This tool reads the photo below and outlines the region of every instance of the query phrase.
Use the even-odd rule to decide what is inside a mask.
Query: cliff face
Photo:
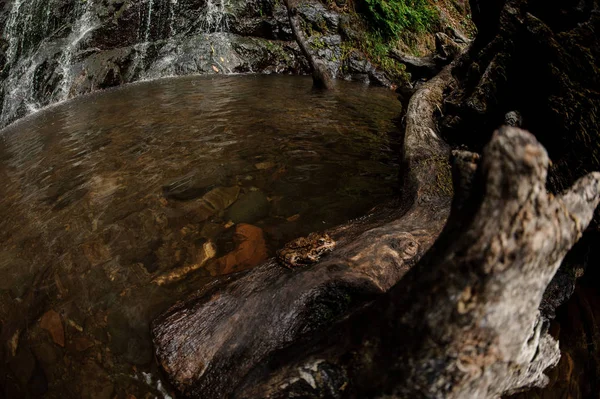
[[[137,81],[172,76],[199,74],[270,73],[299,74],[308,73],[308,64],[294,40],[284,3],[276,0],[0,0],[0,128],[47,105],[97,90]],[[403,38],[384,43],[376,33],[380,26],[369,26],[368,18],[363,18],[364,2],[302,0],[295,5],[311,51],[325,66],[333,77],[358,80],[383,85],[391,85],[394,80],[407,81],[403,66],[388,56],[388,48],[398,47],[410,51],[432,51],[435,32],[451,27],[469,26],[468,9],[462,0],[432,3],[428,6],[439,11],[423,30],[414,33],[409,26]]]
[[[61,0],[8,0],[0,4],[0,26],[3,26],[0,44],[0,101],[1,109],[0,126],[4,126],[14,120],[51,103],[60,101],[85,93],[134,81],[177,75],[256,72],[261,73],[304,73],[307,67],[292,37],[285,9],[279,1],[239,0],[92,0],[79,1]],[[299,8],[304,19],[322,34],[321,56],[330,61],[329,67],[335,72],[340,66],[338,23],[339,15],[326,9],[320,2],[310,2]]]

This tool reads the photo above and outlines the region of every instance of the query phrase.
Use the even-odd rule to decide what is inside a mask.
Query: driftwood
[[[445,66],[449,64],[462,53],[466,45],[470,43],[464,36],[454,29],[449,28],[449,32],[459,35],[454,39],[442,32],[435,33],[436,51],[426,56],[418,57],[403,53],[396,49],[390,50],[388,55],[394,59],[405,65],[406,69],[412,76],[413,80],[422,79],[420,78],[428,79],[438,74]]]
[[[557,343],[548,333],[538,310],[545,290],[565,255],[579,238],[589,222],[600,199],[600,173],[593,173],[581,179],[568,191],[556,197],[546,192],[545,185],[549,160],[544,148],[528,133],[519,129],[507,127],[497,132],[486,149],[476,175],[464,171],[474,169],[468,153],[457,154],[461,160],[459,190],[472,186],[471,194],[455,201],[449,222],[429,253],[388,293],[314,339],[276,353],[251,373],[235,391],[234,397],[350,397],[361,398],[388,395],[392,397],[469,398],[493,398],[525,388],[544,385],[546,378],[542,371],[557,363],[560,356]]]
[[[449,212],[452,192],[450,170],[448,166],[449,148],[436,134],[436,114],[444,92],[455,82],[448,67],[444,72],[424,85],[412,98],[406,117],[404,155],[406,174],[402,206],[384,207],[361,219],[328,232],[337,242],[337,249],[316,265],[292,271],[283,268],[271,260],[234,280],[202,291],[186,302],[177,304],[154,321],[152,328],[156,357],[171,382],[180,392],[189,397],[208,398],[226,397],[234,393],[242,379],[273,353],[312,334],[317,334],[353,310],[387,291],[411,268],[432,244],[442,229]]]
[[[297,10],[294,5],[290,3],[290,0],[284,0],[284,3],[287,9],[290,25],[294,36],[304,56],[307,60],[312,70],[313,86],[320,89],[332,89],[334,86],[332,76],[323,62],[317,57],[313,53],[310,48],[306,37],[302,28]]]
[[[403,53],[395,49],[391,49],[388,55],[406,66],[406,70],[411,74],[414,79],[416,77],[421,78],[430,78],[439,72],[439,68],[436,62],[433,54],[421,57],[414,56]]]
[[[194,298],[174,306],[153,322],[152,331],[157,359],[173,385],[186,397],[369,397],[390,394],[402,397],[492,397],[545,383],[544,370],[558,362],[558,345],[547,333],[547,325],[538,310],[546,287],[566,254],[588,223],[598,200],[600,175],[593,174],[577,182],[571,191],[556,198],[544,191],[548,158],[542,146],[528,133],[508,126],[495,135],[478,168],[478,155],[466,152],[454,152],[454,198],[449,218],[451,193],[448,163],[449,148],[437,134],[437,118],[441,113],[445,93],[457,85],[451,70],[461,59],[424,84],[412,97],[407,110],[404,146],[405,174],[405,194],[400,208],[383,208],[362,219],[328,232],[339,243],[336,251],[314,266],[290,272],[270,261],[256,269],[198,293]]]

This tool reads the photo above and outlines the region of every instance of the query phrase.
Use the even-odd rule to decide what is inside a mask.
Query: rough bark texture
[[[508,114],[517,115],[518,124],[534,133],[547,150],[552,161],[548,178],[548,187],[553,192],[559,192],[587,173],[600,169],[600,133],[597,115],[600,111],[600,48],[598,44],[600,25],[600,3],[596,0],[551,2],[536,0],[471,0],[474,21],[478,27],[478,37],[464,60],[454,71],[459,84],[446,100],[441,126],[442,136],[452,143],[465,144],[476,152],[489,140],[489,134]],[[558,317],[552,328],[561,345],[562,361],[552,374],[549,387],[523,396],[549,399],[565,397],[596,397],[600,391],[600,352],[600,324],[587,305],[600,302],[599,275],[596,267],[600,260],[600,252],[597,245],[600,234],[600,213],[597,212],[581,243],[576,246],[552,282],[546,295],[553,304],[542,309],[547,318],[552,319],[556,313]],[[574,289],[576,293],[570,302],[556,312],[556,305],[568,299]],[[585,269],[583,277],[575,284]]]
[[[308,41],[301,26],[299,16],[294,4],[290,4],[290,0],[284,0],[284,3],[287,9],[290,25],[294,36],[303,54],[307,60],[312,70],[313,84],[315,88],[326,89],[333,89],[333,79],[324,63],[315,56],[309,47]]]
[[[462,53],[466,45],[471,42],[455,29],[448,29],[454,37],[452,38],[444,33],[439,32],[435,34],[436,49],[434,53],[421,57],[405,54],[395,49],[390,50],[389,56],[395,59],[406,66],[406,70],[410,73],[413,80],[422,78],[429,79],[433,77]]]
[[[533,136],[516,128],[503,128],[486,147],[480,167],[475,153],[454,152],[456,193],[446,227],[428,253],[413,267],[436,237],[449,212],[448,146],[439,138],[438,125],[446,139],[481,150],[495,127],[503,122],[532,129],[549,150],[553,163],[548,182],[555,192],[568,186],[580,176],[598,167],[596,117],[598,109],[598,49],[595,32],[599,23],[597,1],[567,2],[561,5],[531,0],[470,1],[480,35],[465,56],[420,88],[410,100],[406,117],[405,155],[409,205],[402,210],[379,210],[365,219],[331,231],[339,243],[337,251],[317,265],[290,273],[270,262],[235,280],[169,310],[154,323],[153,332],[157,357],[173,384],[186,395],[196,397],[367,397],[389,395],[404,397],[492,398],[545,384],[544,370],[559,362],[558,342],[547,331],[556,307],[573,291],[574,279],[567,269],[554,276],[565,256],[591,220],[598,199],[600,175],[592,174],[578,180],[570,190],[556,197],[545,191],[549,155]]]
[[[469,197],[464,201],[456,201],[448,224],[431,250],[390,292],[330,329],[322,338],[274,354],[265,365],[254,370],[235,393],[237,397],[261,397],[280,398],[293,396],[316,397],[371,397],[386,394],[398,397],[489,398],[545,383],[544,369],[557,363],[559,358],[558,343],[548,334],[538,311],[545,289],[566,254],[585,229],[600,198],[600,173],[583,177],[568,191],[557,197],[547,193],[545,187],[548,159],[545,149],[529,134],[516,128],[504,128],[496,134],[486,149]],[[469,174],[462,173],[461,187],[466,187]],[[463,166],[466,158],[464,152],[460,157]]]
[[[336,251],[314,266],[290,271],[276,264],[273,260],[223,285],[201,292],[194,298],[173,307],[155,321],[152,330],[156,356],[173,385],[186,396],[213,398],[230,396],[249,372],[257,367],[276,351],[322,331],[343,316],[389,289],[409,270],[431,245],[441,230],[449,213],[452,190],[450,171],[448,166],[449,148],[436,134],[436,117],[443,92],[454,83],[448,67],[443,73],[426,84],[415,94],[407,111],[404,156],[406,173],[403,206],[382,207],[364,218],[328,232],[338,243]]]

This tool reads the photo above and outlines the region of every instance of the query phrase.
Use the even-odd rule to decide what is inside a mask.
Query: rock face
[[[95,0],[79,1],[57,0],[9,0],[0,4],[0,24],[3,28],[0,43],[0,128],[46,105],[82,94],[130,82],[162,77],[194,74],[269,73],[306,73],[308,66],[292,36],[286,10],[282,3],[274,0],[181,0],[177,1],[147,0]],[[314,35],[310,39],[311,45],[334,77],[341,68],[341,37],[339,33],[339,15],[315,0],[308,0],[298,7],[299,15]]]
[[[488,140],[487,129],[504,119],[533,131],[548,150],[552,163],[548,177],[548,186],[557,193],[589,171],[600,169],[598,115],[600,111],[599,80],[600,50],[597,37],[600,24],[599,1],[544,2],[535,0],[470,0],[474,21],[478,28],[478,36],[462,66],[455,71],[460,83],[447,99],[442,122],[444,135],[451,140],[479,148]],[[599,300],[598,275],[594,270],[599,258],[597,248],[600,214],[596,211],[595,218],[580,244],[575,248],[567,259],[546,293],[545,302],[552,307],[568,298],[575,289],[575,294],[567,304],[556,313],[562,354],[561,364],[550,374],[550,385],[545,389],[521,397],[597,397],[599,364],[598,351],[598,319],[589,308]],[[574,282],[586,265],[590,266],[576,286]],[[544,305],[541,310],[549,319],[555,316]]]
[[[560,191],[584,174],[600,168],[600,155],[598,123],[597,116],[600,112],[600,50],[597,41],[600,19],[597,1],[566,1],[550,6],[545,2],[530,0],[472,0],[473,19],[477,25],[479,33],[463,65],[454,70],[462,84],[447,98],[442,125],[445,135],[452,141],[467,144],[478,150],[490,139],[488,132],[503,121],[507,112],[516,111],[522,116],[522,127],[536,133],[537,137],[547,149],[553,162],[549,177],[552,190]]]

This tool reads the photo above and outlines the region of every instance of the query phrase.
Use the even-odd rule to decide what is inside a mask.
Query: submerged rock
[[[61,347],[65,347],[65,334],[63,325],[61,317],[57,312],[53,310],[49,310],[44,314],[40,320],[40,327],[48,331],[54,342]]]
[[[267,216],[269,212],[269,202],[265,194],[260,191],[250,191],[242,196],[237,202],[230,207],[226,214],[226,219],[238,223],[253,223]]]
[[[258,227],[247,224],[240,224],[236,226],[234,238],[236,245],[235,250],[220,258],[212,265],[208,269],[213,276],[219,275],[228,274],[245,270],[251,268],[260,264],[267,259],[267,249],[262,230]]]

